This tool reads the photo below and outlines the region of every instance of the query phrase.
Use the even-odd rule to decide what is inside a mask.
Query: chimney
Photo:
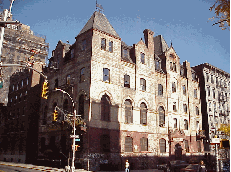
[[[149,50],[149,52],[153,54],[154,56],[154,37],[153,39],[154,32],[148,29],[146,29],[143,31],[144,35],[145,43],[146,45]]]

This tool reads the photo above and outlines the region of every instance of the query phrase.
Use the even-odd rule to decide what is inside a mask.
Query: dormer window
[[[141,63],[144,64],[145,64],[145,54],[143,53],[141,53]]]
[[[125,49],[123,51],[123,56],[124,58],[128,58],[128,51],[129,50]]]
[[[82,51],[86,50],[86,44],[87,46],[86,41],[85,39],[83,40],[82,41]]]
[[[101,40],[101,48],[102,50],[106,50],[106,40],[107,39],[103,38]]]
[[[71,49],[71,58],[74,58],[74,49]]]

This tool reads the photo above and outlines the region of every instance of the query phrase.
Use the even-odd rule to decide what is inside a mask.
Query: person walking
[[[126,160],[125,167],[125,172],[129,172],[129,164],[128,160]]]
[[[200,170],[198,171],[203,172],[207,172],[205,165],[203,161],[204,160],[201,160],[200,165]]]

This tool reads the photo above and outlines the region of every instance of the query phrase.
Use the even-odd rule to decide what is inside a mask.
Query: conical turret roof
[[[80,32],[77,36],[78,36],[87,31],[91,29],[96,29],[104,32],[114,36],[120,38],[118,34],[116,32],[112,26],[109,22],[105,15],[97,11],[95,11],[91,17]]]

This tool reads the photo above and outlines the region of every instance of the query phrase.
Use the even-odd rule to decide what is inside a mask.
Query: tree
[[[228,28],[229,30],[230,26],[230,0],[216,0],[216,1],[212,7],[210,7],[210,11],[215,11],[215,14],[216,16],[209,19],[210,20],[215,20],[215,23],[212,25],[214,25],[218,24],[221,29],[224,30]]]
[[[224,133],[226,136],[230,136],[230,124],[221,124],[219,130],[220,131],[224,132]]]

